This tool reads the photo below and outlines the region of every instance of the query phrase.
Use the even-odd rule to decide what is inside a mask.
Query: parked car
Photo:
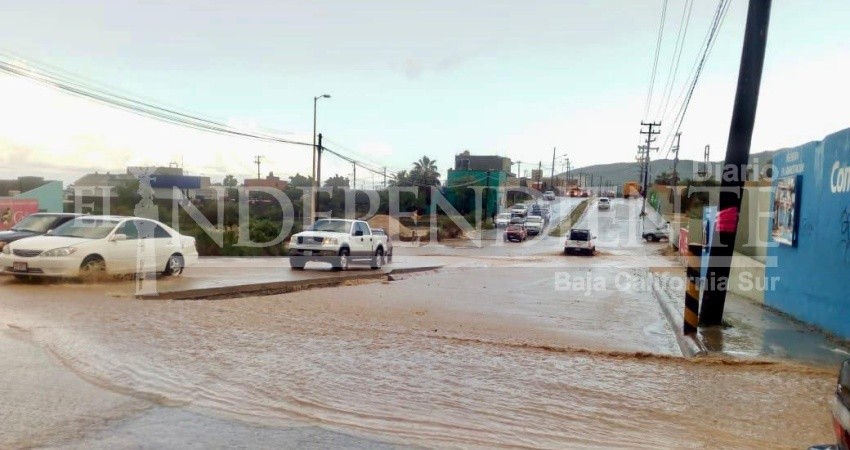
[[[597,203],[598,207],[598,210],[610,210],[611,204],[610,199],[606,197],[602,197],[600,198],[599,198]]]
[[[290,241],[290,265],[292,269],[303,270],[308,261],[318,261],[329,262],[335,270],[348,270],[350,263],[355,262],[364,262],[369,264],[372,269],[379,269],[385,262],[385,256],[388,249],[388,237],[384,234],[374,234],[371,228],[367,222],[358,220],[336,219],[319,219],[309,229],[293,235]]]
[[[556,197],[554,192],[550,190],[551,191],[545,191],[543,194],[543,199],[548,201],[552,201],[555,200]]]
[[[9,243],[25,238],[47,234],[59,226],[72,219],[81,215],[70,213],[35,213],[27,216],[20,221],[7,231],[0,232],[0,250]]]
[[[183,235],[168,226],[157,221],[135,217],[111,216],[79,216],[54,229],[50,234],[22,239],[6,245],[0,254],[0,267],[4,273],[11,273],[19,278],[30,277],[87,277],[105,274],[112,275],[157,272],[170,276],[180,275],[185,267],[195,263],[198,258],[194,237]],[[144,260],[146,250],[151,251],[152,260]]]
[[[393,243],[391,238],[387,232],[382,228],[372,228],[373,234],[386,236],[387,242],[386,258],[386,262],[392,262],[393,252]]]
[[[832,425],[836,438],[836,444],[820,445],[809,447],[809,450],[850,450],[850,360],[845,360],[842,364],[839,372],[838,379],[834,395],[831,400]]]
[[[576,228],[570,230],[564,245],[564,254],[583,253],[590,255],[594,255],[596,248],[595,242],[596,236],[588,229],[574,229]]]
[[[498,228],[504,227],[508,226],[511,222],[511,217],[512,219],[511,213],[501,213],[496,216],[495,226]]]
[[[528,213],[528,207],[524,204],[517,204],[512,207],[511,212],[512,215],[517,215],[523,217],[525,217]]]
[[[659,227],[654,227],[643,231],[642,236],[646,241],[658,242],[664,239],[669,240],[670,230],[669,222],[666,222],[663,226]]]
[[[544,221],[542,217],[538,216],[529,215],[526,219],[525,225],[528,235],[536,235],[542,232],[544,227]]]
[[[521,242],[526,240],[528,236],[528,232],[525,226],[523,225],[512,224],[507,227],[504,233],[504,241],[514,241]]]

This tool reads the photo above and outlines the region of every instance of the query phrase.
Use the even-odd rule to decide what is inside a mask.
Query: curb
[[[301,290],[339,286],[351,281],[387,278],[391,280],[393,275],[405,274],[437,270],[443,267],[442,265],[413,267],[393,269],[387,272],[372,272],[368,273],[298,280],[258,283],[229,286],[192,289],[151,294],[136,295],[135,299],[148,300],[211,300],[235,298],[251,296],[262,296],[289,293]]]
[[[683,329],[684,324],[683,311],[676,311],[674,307],[675,302],[667,300],[668,295],[660,290],[657,283],[651,281],[650,285],[653,295],[656,299],[676,337],[677,342],[684,357],[689,358],[704,356],[708,354],[706,347],[696,335],[685,335]],[[657,277],[650,273],[648,276],[653,279]]]

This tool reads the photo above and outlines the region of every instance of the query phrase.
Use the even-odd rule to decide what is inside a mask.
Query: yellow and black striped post
[[[697,332],[699,304],[699,289],[701,265],[702,248],[702,244],[688,244],[688,252],[686,274],[685,306],[684,317],[684,324],[683,328],[684,334],[691,334]]]

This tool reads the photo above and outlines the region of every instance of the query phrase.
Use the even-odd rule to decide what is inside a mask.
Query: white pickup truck
[[[385,258],[388,247],[387,235],[373,234],[369,225],[366,221],[341,219],[319,219],[309,229],[292,236],[289,246],[290,263],[291,269],[302,270],[308,261],[317,261],[328,262],[337,270],[347,270],[351,262],[369,262],[371,269],[379,269],[386,262]]]

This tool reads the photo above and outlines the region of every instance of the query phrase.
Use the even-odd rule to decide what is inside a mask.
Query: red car
[[[522,225],[512,224],[505,229],[504,235],[504,241],[516,241],[521,242],[527,240],[528,234],[526,227]]]
[[[843,362],[839,375],[835,393],[831,403],[833,427],[837,442],[836,444],[812,446],[808,450],[850,450],[850,359]]]

